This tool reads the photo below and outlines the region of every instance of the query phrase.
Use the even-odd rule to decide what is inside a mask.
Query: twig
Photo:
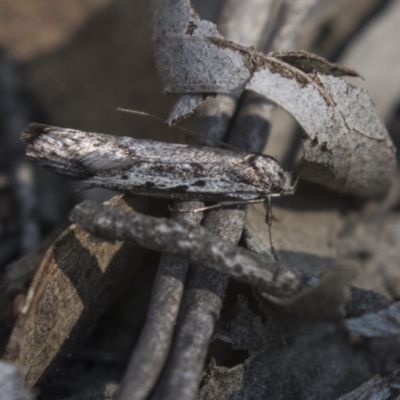
[[[188,287],[185,292],[178,322],[179,330],[166,366],[152,398],[153,400],[178,399],[189,399],[194,398],[197,392],[209,343],[215,328],[223,302],[228,281],[228,276],[212,270],[204,266],[212,266],[203,260],[200,266],[193,267],[188,280]],[[207,235],[211,236],[211,232],[232,243],[237,243],[241,234],[244,217],[244,209],[230,210],[225,209],[208,213],[203,225],[207,230]],[[225,251],[218,251],[217,261],[218,265],[222,265],[224,260],[228,260],[229,256]],[[213,243],[219,242],[228,244],[215,236],[212,240]],[[233,245],[228,245],[233,251],[242,250]],[[206,245],[204,251],[212,248]],[[237,267],[241,266],[246,267],[240,262]]]
[[[145,324],[135,349],[132,355],[120,386],[117,398],[134,400],[145,399],[151,391],[156,383],[167,358],[170,348],[175,325],[180,306],[184,285],[189,264],[187,260],[170,254],[163,254],[159,265]],[[173,217],[177,220],[194,224],[199,223],[202,217],[202,213],[179,213]],[[202,203],[194,202],[182,202],[177,206],[193,209],[200,207]]]
[[[229,275],[234,278],[278,297],[290,297],[298,291],[305,277],[292,268],[271,261],[262,255],[236,246],[225,241],[234,236],[234,230],[240,227],[240,218],[243,213],[236,210],[220,210],[212,212],[206,222],[206,226],[211,228],[221,236],[224,232],[224,240],[212,234],[205,228],[182,221],[178,222],[169,219],[146,216],[133,212],[127,212],[112,206],[107,206],[89,201],[85,201],[73,209],[70,218],[84,229],[98,237],[110,240],[132,240],[144,247],[155,251],[168,253],[187,258],[189,262],[203,265]],[[227,213],[237,213],[238,217],[231,221],[227,218]],[[220,213],[223,218],[218,222],[211,219]]]

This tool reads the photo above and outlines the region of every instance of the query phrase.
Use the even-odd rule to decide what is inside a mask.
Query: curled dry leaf
[[[120,242],[95,242],[91,236],[73,224],[61,234],[47,251],[34,277],[28,292],[26,302],[19,315],[5,351],[4,359],[26,370],[26,381],[29,386],[33,386],[54,361],[58,361],[69,352],[79,336],[84,336],[89,327],[104,309],[110,305],[130,282],[130,278],[145,260],[145,251],[141,248]],[[128,197],[117,196],[109,202],[125,209],[136,208],[144,211],[150,205],[149,201],[141,203]]]
[[[379,118],[368,94],[340,79],[338,75],[356,75],[355,71],[340,67],[321,58],[302,52],[294,52],[265,55],[254,50],[224,39],[219,33],[216,26],[209,21],[201,20],[192,8],[188,0],[172,1],[152,0],[157,64],[166,92],[199,94],[204,93],[236,93],[246,89],[254,91],[270,99],[285,109],[299,122],[306,134],[303,138],[304,155],[298,169],[302,177],[341,192],[374,197],[382,196],[390,187],[395,167],[395,150],[384,126]]]

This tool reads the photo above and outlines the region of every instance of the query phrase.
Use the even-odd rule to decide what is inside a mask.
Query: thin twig
[[[71,214],[71,220],[79,224],[82,228],[98,237],[110,240],[132,240],[144,247],[155,251],[168,253],[187,258],[192,263],[197,263],[216,270],[273,295],[280,297],[290,297],[300,289],[305,277],[295,270],[282,264],[277,263],[262,255],[236,246],[227,242],[229,238],[240,236],[240,222],[243,212],[236,210],[220,210],[212,212],[205,222],[206,226],[223,237],[222,239],[212,234],[206,229],[200,226],[181,221],[180,222],[169,219],[147,216],[133,212],[126,212],[116,207],[99,204],[91,201],[85,201],[74,208]],[[231,222],[227,217],[228,213],[237,212],[238,217]],[[217,222],[213,220],[216,214],[221,214],[224,218]]]
[[[152,398],[156,400],[175,399],[193,399],[197,392],[209,343],[215,328],[223,302],[228,281],[228,276],[204,266],[210,265],[202,259],[201,266],[194,266],[191,270],[186,291],[185,291],[178,323],[179,329],[168,361]],[[229,247],[234,251],[241,250],[234,245],[240,237],[244,220],[244,209],[230,210],[225,209],[211,212],[207,215],[203,224],[214,244],[222,240],[216,237],[212,237],[211,232],[232,243]],[[226,252],[217,251],[217,262],[220,267],[229,257]],[[205,245],[204,254],[213,246]],[[244,271],[248,269],[241,262],[236,267],[242,266]]]
[[[175,325],[180,306],[184,285],[189,264],[186,259],[169,254],[163,254],[159,266],[153,289],[145,324],[135,349],[131,357],[118,393],[118,398],[134,400],[145,399],[153,388],[159,376],[167,358],[170,348]],[[199,223],[202,217],[202,213],[177,213],[173,219],[194,224]],[[199,207],[203,203],[193,202],[181,202],[178,206],[194,209]]]

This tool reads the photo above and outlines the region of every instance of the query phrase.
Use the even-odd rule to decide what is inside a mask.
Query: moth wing
[[[99,155],[98,152],[92,152],[83,155],[77,158],[77,161],[87,168],[93,171],[105,171],[127,167],[132,165],[134,163],[128,158],[113,158],[115,157],[110,158],[105,155]]]

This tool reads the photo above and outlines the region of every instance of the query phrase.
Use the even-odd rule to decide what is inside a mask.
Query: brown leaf
[[[134,273],[140,269],[145,261],[146,252],[138,246],[118,241],[113,243],[103,242],[95,242],[91,236],[73,224],[60,235],[46,253],[28,291],[26,302],[20,313],[6,349],[4,358],[27,371],[26,381],[29,386],[35,385],[52,363],[57,361],[68,353],[78,338],[82,338],[90,326],[104,309],[120,295],[129,283]],[[116,196],[109,202],[126,210],[133,208],[146,209],[149,203],[122,196]]]

